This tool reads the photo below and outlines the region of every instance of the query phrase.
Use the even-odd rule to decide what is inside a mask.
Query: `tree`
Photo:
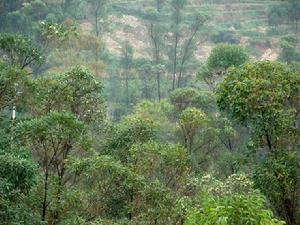
[[[187,225],[208,225],[221,224],[228,225],[232,224],[241,225],[246,223],[253,225],[263,224],[278,225],[284,225],[285,222],[277,220],[269,209],[265,208],[265,199],[253,186],[253,184],[245,174],[233,174],[224,181],[216,180],[210,174],[204,175],[200,181],[202,197],[200,199],[201,209],[195,207],[191,208],[184,224]]]
[[[241,225],[246,223],[253,225],[263,224],[276,225],[284,225],[285,222],[275,219],[271,211],[265,208],[264,204],[264,200],[262,196],[251,196],[237,195],[231,197],[215,198],[211,198],[205,199],[202,203],[202,210],[196,209],[189,214],[185,225],[212,225],[217,224],[232,225],[230,224]]]
[[[23,89],[24,91],[24,82],[26,78],[26,74],[25,71],[19,69],[13,66],[11,66],[5,63],[0,63],[0,90],[1,88],[0,95],[0,108],[1,110],[7,107],[11,106],[16,103],[16,101],[20,99],[22,92]]]
[[[228,112],[230,116],[249,126],[255,136],[259,138],[261,144],[265,146],[271,151],[275,151],[282,146],[295,148],[295,142],[292,141],[294,136],[293,133],[294,126],[299,117],[299,91],[298,89],[300,82],[299,72],[291,70],[285,65],[275,62],[270,62],[266,61],[264,62],[248,63],[239,68],[232,68],[227,71],[225,79],[220,85],[217,92],[217,101],[220,109]],[[290,138],[291,143],[285,139]]]
[[[133,75],[131,74],[130,73],[132,68],[133,60],[133,48],[127,40],[122,47],[122,53],[121,60],[121,64],[124,69],[123,74],[125,82],[125,90],[126,104],[127,110],[128,110],[130,106],[130,102],[129,97],[130,99],[129,92],[129,85],[130,75]]]
[[[149,34],[152,46],[152,53],[151,55],[152,59],[152,63],[155,69],[156,73],[157,91],[158,97],[158,101],[162,100],[161,99],[161,77],[162,63],[163,51],[165,43],[164,44],[165,29],[161,22],[162,17],[161,12],[161,8],[164,1],[158,0],[157,0],[156,5],[157,8],[153,10],[151,9],[147,11],[147,18],[149,21]]]
[[[105,0],[88,0],[88,1],[90,4],[94,21],[94,30],[97,37],[103,32],[103,28],[104,23],[103,18],[104,20],[107,15],[107,8],[109,1]]]
[[[155,130],[156,137],[162,141],[167,139],[169,140],[173,138],[174,128],[174,127],[171,121],[172,119],[174,108],[168,101],[164,100],[160,101],[162,102],[141,101],[143,102],[138,103],[133,109],[132,115],[139,117],[145,120],[153,121],[153,127]]]
[[[288,35],[281,38],[280,41],[281,52],[279,57],[282,61],[288,63],[286,64],[290,64],[294,61],[298,61],[296,60],[300,59],[300,53],[297,49],[297,45],[299,41],[299,38],[295,35]]]
[[[294,153],[283,152],[277,155],[273,155],[269,158],[264,160],[261,165],[256,166],[253,178],[255,183],[255,186],[260,189],[262,193],[266,196],[274,207],[277,215],[284,219],[287,223],[292,225],[297,223],[298,217],[300,210],[300,206],[299,197],[297,193],[300,187],[299,179],[299,171],[300,163],[299,156]]]
[[[67,72],[63,74],[57,75],[44,76],[34,80],[31,84],[30,91],[24,104],[30,107],[29,111],[35,115],[45,115],[50,112],[55,111],[61,111],[59,112],[67,111],[72,113],[80,120],[87,124],[91,124],[93,122],[101,122],[103,119],[105,108],[102,92],[103,90],[103,86],[89,70],[81,66],[77,66],[72,68]]]
[[[225,44],[220,44],[215,47],[210,54],[208,59],[205,65],[203,65],[198,73],[198,78],[205,81],[208,85],[214,88],[215,84],[215,83],[220,77],[224,75],[224,73],[229,67],[234,66],[239,66],[243,64],[250,59],[248,55],[243,48],[237,45]]]
[[[217,92],[217,101],[220,109],[228,112],[232,118],[237,120],[250,128],[252,141],[256,144],[256,148],[264,149],[266,153],[264,161],[257,167],[254,178],[257,185],[273,204],[276,210],[277,214],[286,220],[287,224],[296,224],[296,213],[299,208],[297,201],[295,203],[295,194],[299,188],[297,173],[295,168],[300,167],[295,163],[296,157],[292,154],[297,154],[299,142],[299,109],[299,90],[300,80],[299,71],[296,71],[283,64],[276,62],[266,62],[247,63],[240,68],[230,68],[227,72],[225,79],[220,85]]]
[[[290,23],[290,27],[297,33],[299,28],[299,25],[298,25],[300,17],[299,15],[300,5],[299,1],[295,0],[287,0],[285,1],[284,1],[280,4],[272,7],[268,15],[269,25],[277,27],[281,24],[285,24],[289,22]]]
[[[16,11],[22,7],[22,0],[14,0],[10,1],[0,0],[0,26],[1,30],[6,28],[8,18],[7,17],[9,13]]]
[[[176,89],[175,88],[176,82],[176,78],[178,59],[178,52],[180,37],[180,28],[182,21],[182,12],[183,8],[186,3],[186,0],[173,0],[172,2],[171,0],[172,12],[172,23],[171,27],[172,33],[172,49],[170,55],[171,53],[172,71],[172,90]]]
[[[80,186],[83,191],[81,197],[82,202],[78,203],[86,206],[81,209],[76,214],[82,215],[82,221],[95,221],[96,224],[126,224],[130,223],[139,224],[166,224],[174,219],[173,211],[171,205],[175,205],[172,197],[172,193],[159,182],[155,180],[146,179],[144,176],[136,173],[129,167],[125,166],[111,157],[106,155],[102,155],[74,161],[72,168],[79,174]],[[105,217],[108,221],[103,220]],[[109,220],[114,221],[110,223]]]
[[[202,110],[207,113],[213,111],[215,107],[215,99],[212,93],[208,91],[200,91],[199,89],[186,87],[188,88],[179,88],[170,93],[170,99],[171,103],[175,106],[175,108],[179,113],[189,107],[193,107],[198,108]]]
[[[27,67],[31,66],[35,64],[37,65],[42,63],[43,59],[41,54],[39,50],[35,46],[30,39],[21,35],[10,34],[6,33],[0,33],[0,59],[11,67],[12,69],[7,68],[9,70],[4,69],[3,80],[2,82],[6,83],[7,86],[3,87],[4,93],[9,90],[10,92],[15,94],[15,96],[10,96],[11,100],[12,114],[12,118],[15,118],[16,107],[14,102],[20,94],[22,90],[20,86],[18,87],[19,83],[18,82],[24,78],[25,71],[28,75],[28,71],[24,70]],[[24,84],[21,82],[21,86]],[[12,68],[15,67],[15,69]],[[16,80],[13,79],[16,78]]]
[[[239,37],[236,33],[237,32],[232,31],[225,29],[227,30],[220,30],[213,34],[211,38],[211,40],[215,43],[219,44],[220,43],[237,44],[241,43],[240,42]]]
[[[186,64],[192,59],[195,49],[196,39],[201,27],[204,25],[208,18],[207,16],[200,12],[193,15],[193,20],[191,25],[190,26],[190,33],[188,37],[184,42],[182,47],[181,48],[181,55],[179,63],[179,72],[177,80],[177,88],[182,87],[183,85],[183,79],[184,73],[186,69]]]
[[[63,191],[63,187],[67,184],[70,179],[75,179],[73,174],[70,174],[66,166],[67,160],[73,155],[79,154],[83,150],[87,150],[90,148],[89,143],[89,139],[86,128],[82,122],[78,121],[74,115],[65,112],[61,113],[56,112],[52,112],[47,115],[42,117],[18,123],[16,130],[16,140],[20,146],[25,146],[32,150],[33,154],[38,162],[43,174],[43,193],[41,205],[42,207],[41,218],[42,222],[47,220],[52,221],[58,220],[60,216],[61,198]],[[54,182],[57,181],[57,188],[54,193],[50,193],[50,182]],[[49,215],[48,207],[56,200],[57,204],[54,208],[54,212]]]
[[[107,16],[108,6],[110,4],[108,0],[87,0],[90,5],[91,15],[93,18],[94,31],[97,39],[98,38],[101,36],[99,35],[103,35],[106,25],[105,21]],[[95,53],[96,72],[98,75],[98,68],[99,56],[100,56],[99,52],[100,50],[99,45],[95,45],[96,49],[94,49]]]
[[[231,66],[239,66],[246,62],[249,58],[247,54],[243,48],[237,45],[221,44],[219,45],[213,49],[207,61],[207,65],[210,69],[217,70],[225,70],[229,68]]]
[[[53,22],[43,21],[39,23],[39,28],[41,39],[42,45],[44,49],[51,48],[62,45],[64,43],[76,34],[76,27],[72,24],[67,25],[63,23],[61,24],[55,23]]]
[[[32,159],[29,155],[25,155],[28,151],[23,148],[17,150],[11,149],[0,150],[0,191],[1,195],[0,200],[0,218],[3,224],[15,224],[21,221],[25,223],[32,224],[38,224],[39,220],[36,219],[35,213],[31,211],[30,204],[28,204],[32,199],[31,190],[36,184],[38,172],[36,163]]]
[[[10,34],[6,33],[1,33],[0,36],[0,55],[1,59],[8,63],[8,64],[16,66],[21,69],[23,69],[28,66],[32,66],[33,64],[37,64],[41,63],[43,59],[41,54],[39,50],[34,45],[30,39],[21,35]]]
[[[192,22],[188,26],[184,26],[183,11],[186,4],[186,0],[172,0],[170,4],[172,8],[172,21],[170,29],[171,35],[170,40],[171,38],[170,44],[171,46],[169,54],[169,58],[171,66],[172,76],[172,90],[182,86],[183,72],[184,74],[186,64],[192,59],[195,50],[194,46],[200,29],[207,20],[207,16],[206,16],[199,12],[194,14]]]
[[[144,116],[132,114],[124,118],[122,122],[117,125],[112,127],[106,139],[104,146],[105,148],[103,153],[111,155],[119,160],[124,163],[128,162],[128,152],[132,145],[144,143],[155,138],[155,126],[154,121],[150,118],[145,118]]]
[[[298,32],[299,25],[298,25],[300,18],[299,11],[300,13],[300,2],[296,0],[288,0],[287,8],[288,12],[289,18],[291,21],[296,33]]]
[[[187,155],[185,149],[179,146],[166,143],[161,143],[153,141],[151,141],[141,144],[137,144],[133,145],[129,151],[130,157],[131,167],[134,172],[143,176],[150,180],[158,180],[167,187],[174,190],[179,189],[180,186],[183,185],[184,177],[188,170],[188,164]]]
[[[194,138],[198,130],[206,124],[207,118],[205,114],[200,110],[196,108],[186,108],[180,115],[180,126],[183,134],[184,140],[184,145],[187,149],[190,154],[193,154],[193,148]]]
[[[103,86],[101,82],[96,78],[94,74],[90,72],[87,68],[81,66],[77,66],[72,68],[62,76],[61,76],[59,80],[63,86],[63,90],[66,91],[64,95],[65,106],[67,110],[71,112],[81,121],[87,124],[91,124],[93,122],[101,122],[103,119],[105,108],[103,96]]]

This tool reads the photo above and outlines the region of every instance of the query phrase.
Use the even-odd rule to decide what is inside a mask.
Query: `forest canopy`
[[[7,225],[256,225],[300,225],[300,40],[299,35],[300,1],[295,0],[66,0],[0,0],[0,224]]]

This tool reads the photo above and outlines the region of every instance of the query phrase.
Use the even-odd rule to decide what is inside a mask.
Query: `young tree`
[[[248,54],[244,51],[246,50],[240,46],[237,45],[221,44],[219,45],[213,49],[207,61],[207,65],[210,69],[215,70],[221,70],[223,71],[227,69],[232,66],[239,66],[245,63],[249,58]]]
[[[204,126],[207,120],[207,118],[205,114],[200,110],[196,108],[187,108],[181,113],[180,118],[180,126],[183,134],[184,140],[184,145],[187,149],[190,155],[194,154],[193,153],[193,148],[194,138],[199,129]]]
[[[176,111],[180,113],[184,110],[189,107],[193,107],[198,108],[202,110],[206,113],[208,113],[215,110],[215,97],[212,92],[206,91],[202,91],[198,89],[194,88],[190,88],[186,87],[188,88],[179,88],[170,93],[170,99],[171,103],[175,106]]]

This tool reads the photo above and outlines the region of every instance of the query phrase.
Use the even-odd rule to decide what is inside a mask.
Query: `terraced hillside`
[[[194,11],[201,11],[211,14],[211,19],[203,29],[203,33],[199,42],[197,53],[197,58],[201,60],[206,58],[214,44],[208,40],[210,36],[222,31],[230,31],[235,34],[241,44],[248,48],[253,57],[260,59],[269,59],[273,60],[277,58],[278,36],[269,35],[267,31],[268,17],[268,11],[270,7],[280,3],[280,0],[243,0],[229,1],[199,0],[189,0],[185,8],[184,16],[187,22]],[[109,50],[115,54],[119,54],[121,49],[121,42],[128,41],[134,46],[135,57],[145,57],[148,47],[147,32],[147,27],[144,18],[144,13],[147,8],[154,7],[149,0],[115,0],[112,7],[114,15],[110,17],[110,23],[111,29],[109,34],[105,35],[104,39]],[[170,9],[166,6],[163,10],[166,24],[170,21]]]

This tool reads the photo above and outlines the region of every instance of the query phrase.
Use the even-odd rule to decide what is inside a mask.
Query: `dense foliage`
[[[279,1],[206,0],[202,1],[182,0],[112,1],[104,0],[0,0],[0,224],[7,225],[253,225],[300,225],[300,98],[299,3],[295,0]],[[242,20],[250,15],[259,21],[258,15],[263,13],[268,24]],[[277,59],[270,57],[275,51]],[[219,9],[223,16],[218,18]],[[241,18],[233,17],[236,12]],[[269,8],[260,10],[262,5]],[[268,56],[273,60],[264,60]]]

